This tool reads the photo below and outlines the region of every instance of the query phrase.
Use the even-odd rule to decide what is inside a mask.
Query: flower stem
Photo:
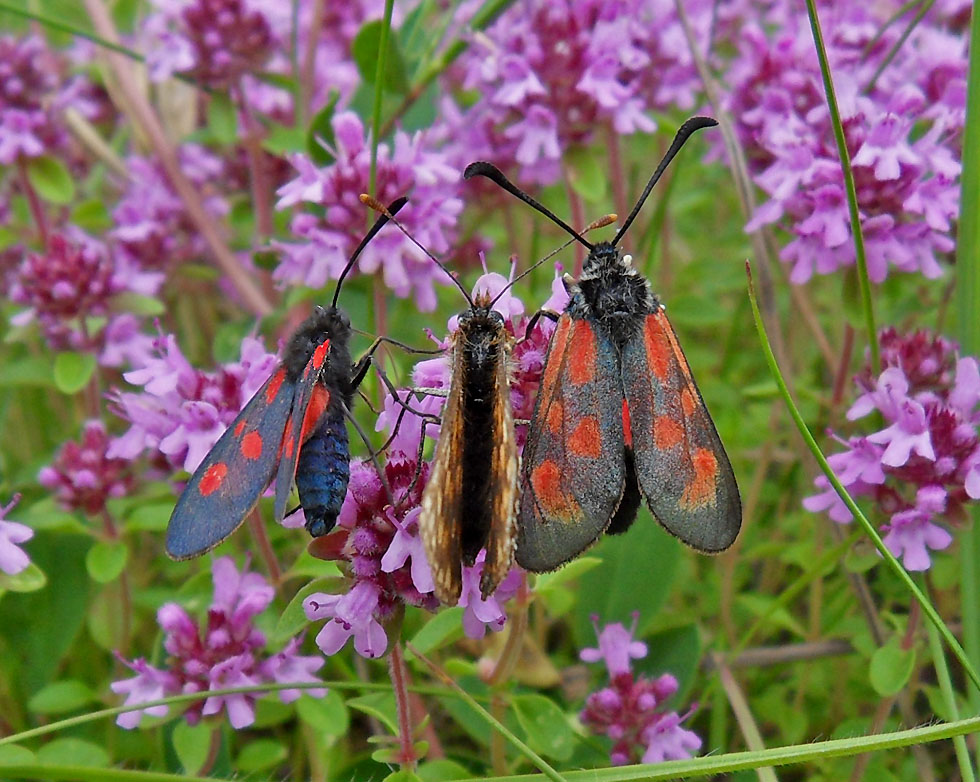
[[[385,0],[385,6],[375,72],[375,90],[372,114],[372,137],[370,167],[369,193],[376,196],[377,162],[378,147],[380,142],[381,123],[386,65],[388,50],[388,42],[391,28],[394,0]]]
[[[248,527],[257,545],[260,555],[265,563],[270,579],[278,591],[280,587],[282,575],[280,567],[273,550],[267,534],[266,528],[257,509],[251,512],[248,517]]]
[[[259,242],[270,237],[273,231],[273,213],[270,187],[263,163],[261,143],[262,128],[256,121],[248,104],[244,89],[240,83],[237,88],[232,90],[232,95],[236,102],[245,127],[245,137],[242,142],[247,155],[251,185],[256,238]]]
[[[880,355],[863,234],[854,177],[831,72],[816,7],[815,0],[806,0],[808,15],[822,76],[847,195],[849,214],[856,257],[857,273],[873,372],[878,375],[880,369]]]
[[[400,640],[395,640],[389,658],[389,668],[395,699],[399,730],[399,741],[400,747],[399,762],[402,767],[409,770],[414,770],[418,760],[414,747],[412,718],[407,683],[408,674]]]
[[[16,164],[21,186],[25,194],[37,231],[41,246],[46,249],[49,241],[49,234],[46,215],[43,205],[31,183],[28,174],[26,165],[22,156],[17,156]]]

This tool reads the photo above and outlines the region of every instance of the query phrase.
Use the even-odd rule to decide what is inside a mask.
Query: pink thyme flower
[[[663,703],[677,692],[678,682],[672,675],[666,674],[652,680],[643,675],[633,675],[630,660],[646,657],[647,645],[634,639],[637,618],[635,614],[633,625],[629,630],[619,623],[609,624],[600,631],[595,617],[593,621],[599,640],[599,648],[584,648],[580,656],[586,662],[606,661],[610,684],[588,696],[580,717],[584,726],[597,735],[606,735],[612,742],[610,757],[614,765],[642,762],[649,763],[688,758],[702,746],[698,735],[680,726],[692,711],[683,716],[663,710]]]
[[[209,87],[220,89],[236,86],[244,75],[260,71],[277,43],[262,4],[245,0],[154,0],[158,10],[144,23],[144,33],[149,40],[147,47],[147,62],[152,80],[161,81],[176,73],[184,74]]]
[[[158,612],[158,621],[165,634],[164,647],[169,655],[166,669],[153,668],[140,659],[126,663],[138,676],[111,684],[114,692],[127,694],[126,705],[133,705],[171,695],[271,683],[301,683],[319,681],[312,673],[322,666],[322,657],[298,655],[300,639],[292,639],[282,651],[264,658],[265,635],[254,626],[254,618],[266,609],[274,597],[274,590],[260,574],[238,570],[228,556],[213,561],[214,601],[209,610],[204,632],[182,607],[174,603],[165,604]],[[233,728],[240,729],[254,723],[255,693],[240,693],[231,695],[214,695],[193,704],[184,715],[190,724],[225,710]],[[135,728],[144,712],[152,716],[164,716],[168,709],[159,706],[122,714],[116,723],[125,728]],[[287,689],[280,692],[280,699],[288,703],[298,697],[299,690]],[[312,697],[323,697],[327,691],[323,687],[303,690]]]
[[[464,88],[483,97],[464,111],[448,106],[444,108],[460,164],[484,157],[508,169],[518,165],[522,176],[531,181],[547,184],[557,180],[563,154],[571,147],[588,145],[602,130],[624,135],[655,130],[656,124],[648,113],[653,109],[693,106],[700,87],[685,37],[673,6],[648,0],[626,0],[612,4],[591,0],[557,3],[538,0],[509,9],[471,45],[452,74]],[[695,23],[697,37],[707,45],[710,15],[699,14]]]
[[[963,503],[980,497],[980,439],[977,428],[980,423],[980,366],[971,356],[957,359],[955,343],[920,331],[908,336],[889,329],[880,333],[882,372],[875,378],[867,367],[855,378],[860,393],[848,413],[849,420],[858,420],[875,411],[886,425],[879,431],[839,441],[847,449],[828,458],[837,477],[853,497],[869,496],[888,521],[881,525],[889,549],[911,570],[926,570],[931,564],[928,551],[945,549],[953,542],[950,533],[936,522],[953,525],[964,519]],[[823,475],[814,480],[819,493],[803,499],[803,506],[812,512],[827,511],[834,522],[847,523],[853,518]]]
[[[0,164],[10,165],[20,157],[27,158],[42,155],[59,141],[63,132],[55,122],[49,104],[58,84],[57,72],[53,67],[52,57],[41,38],[33,36],[18,39],[7,35],[0,37]]]
[[[915,27],[890,64],[871,85],[877,69],[896,42],[902,30],[883,25],[891,11],[867,4],[824,8],[821,13],[830,60],[840,98],[846,142],[853,166],[871,280],[881,283],[892,269],[936,278],[943,273],[940,263],[954,248],[949,227],[958,212],[958,181],[962,125],[960,86],[965,83],[966,57],[962,37],[942,29],[936,13]],[[756,182],[768,196],[746,227],[751,231],[774,222],[788,229],[791,237],[780,257],[792,266],[791,281],[804,284],[813,274],[829,274],[854,264],[854,250],[841,172],[809,24],[786,3],[775,3],[764,28],[756,19],[728,32],[740,54],[725,68],[732,88],[726,100]]]
[[[67,509],[83,511],[92,516],[104,510],[107,499],[126,496],[133,486],[133,478],[128,460],[107,457],[110,440],[103,422],[97,419],[86,422],[80,443],[69,441],[62,447],[53,463],[40,471],[38,478],[42,486],[55,491],[60,504]]]
[[[20,500],[20,494],[13,496],[11,500],[6,506],[0,507],[0,571],[8,575],[15,575],[26,569],[30,563],[28,555],[19,546],[31,539],[35,531],[26,525],[5,519],[9,513]]]
[[[363,236],[366,215],[358,196],[369,189],[371,146],[360,119],[351,112],[338,113],[333,119],[335,163],[317,168],[305,155],[291,157],[299,176],[279,189],[279,208],[305,203],[316,205],[319,214],[297,212],[292,219],[291,232],[302,239],[299,243],[276,243],[283,259],[273,275],[281,284],[300,284],[315,288],[322,287],[328,279],[337,277]],[[433,151],[422,132],[411,136],[398,130],[391,149],[386,143],[378,146],[376,197],[385,204],[407,193],[411,201],[397,216],[420,243],[437,255],[448,252],[454,238],[454,228],[463,203],[455,194],[460,172],[439,152]],[[400,298],[412,296],[421,311],[430,311],[436,306],[434,284],[444,273],[398,230],[391,226],[376,237],[360,256],[357,269],[366,274],[381,272],[386,285]]]
[[[175,337],[162,335],[155,341],[155,355],[147,356],[143,365],[123,375],[129,383],[143,387],[142,393],[116,391],[113,396],[115,414],[131,423],[130,429],[110,445],[107,455],[111,458],[133,459],[148,450],[161,453],[172,469],[181,468],[192,473],[227,426],[270,375],[277,362],[276,356],[265,351],[262,341],[252,338],[243,339],[240,361],[223,366],[211,373],[193,368],[181,352]]]

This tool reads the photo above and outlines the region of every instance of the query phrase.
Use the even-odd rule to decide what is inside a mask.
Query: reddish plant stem
[[[583,205],[580,198],[573,188],[568,177],[567,172],[563,172],[563,177],[566,188],[567,198],[569,203],[571,215],[570,225],[574,226],[580,226],[586,224]],[[575,251],[575,264],[574,277],[577,279],[581,276],[584,258],[585,258],[584,248],[579,242],[574,245]]]
[[[831,409],[834,411],[843,399],[854,342],[854,328],[849,324],[845,324],[844,341],[833,388],[833,392],[831,402]]]
[[[399,737],[400,751],[398,760],[403,769],[414,770],[418,759],[416,755],[413,740],[413,729],[409,697],[407,686],[408,673],[406,668],[400,639],[394,643],[389,658],[389,668],[395,699],[399,730]]]
[[[17,156],[16,164],[21,186],[27,199],[30,210],[36,226],[40,243],[45,250],[48,246],[49,234],[46,216],[43,205],[30,182],[26,165],[22,156]]]
[[[628,213],[630,208],[627,201],[626,184],[626,172],[623,166],[619,136],[611,126],[607,126],[606,130],[609,161],[611,171],[610,175],[612,180],[614,206],[618,215],[624,216]]]
[[[128,652],[132,626],[132,605],[131,588],[127,574],[124,569],[119,578],[121,626],[120,631],[121,637],[118,651],[123,657],[127,656]],[[118,541],[120,537],[117,525],[108,510],[102,509],[102,515],[103,529],[107,538],[111,541]]]
[[[312,101],[315,78],[315,58],[317,40],[322,31],[323,22],[325,11],[325,0],[312,0],[312,13],[307,42],[299,76],[300,80],[300,89],[304,111],[300,111],[298,106],[295,119],[297,120],[303,115],[309,116],[312,112]]]
[[[231,92],[238,105],[239,112],[242,118],[246,133],[243,143],[247,155],[250,174],[250,180],[255,218],[255,228],[256,238],[260,241],[269,237],[273,231],[273,213],[270,186],[263,162],[261,143],[262,130],[256,121],[247,102],[244,90],[240,85]]]
[[[261,557],[265,563],[270,579],[278,590],[281,585],[281,570],[269,540],[265,526],[257,509],[251,512],[248,517],[248,526],[253,538],[257,545]]]
[[[136,80],[135,72],[130,61],[122,55],[108,51],[105,55],[110,65],[125,104],[124,109],[134,123],[142,130],[160,161],[169,182],[183,202],[188,215],[208,246],[217,265],[228,278],[248,309],[256,315],[265,316],[272,312],[273,306],[251,275],[240,263],[224,241],[214,217],[207,212],[198,189],[186,176],[181,168],[176,149],[167,136],[162,124]],[[95,30],[101,37],[113,43],[119,43],[119,38],[113,22],[102,0],[85,0],[85,6],[89,13]]]

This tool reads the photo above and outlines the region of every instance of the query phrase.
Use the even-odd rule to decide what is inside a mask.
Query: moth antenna
[[[336,309],[343,281],[352,268],[361,252],[387,222],[393,219],[393,215],[403,208],[408,201],[407,197],[401,197],[392,202],[388,207],[377,210],[380,214],[378,218],[356,248],[338,278],[331,306]]]
[[[686,120],[677,132],[669,148],[645,187],[628,217],[611,242],[612,246],[616,246],[636,217],[650,193],[670,163],[693,133],[700,129],[718,125],[717,121],[709,117],[696,116]]]
[[[414,237],[398,220],[394,218],[393,213],[372,196],[362,193],[359,198],[362,203],[378,212],[401,230],[404,235],[411,241],[448,276],[453,283],[461,292],[469,305],[473,307],[473,301],[469,293],[450,270]]]
[[[509,289],[517,282],[528,275],[537,268],[544,263],[572,244],[576,240],[573,238],[566,241],[558,247],[533,264],[527,269],[508,282],[507,286],[490,302],[490,307]],[[595,220],[579,232],[582,236],[592,230],[612,224],[619,218],[615,213],[609,213]]]
[[[546,216],[573,237],[573,241],[578,241],[591,251],[593,250],[593,245],[587,241],[575,230],[547,208],[508,180],[504,174],[493,164],[483,161],[477,161],[468,165],[463,174],[464,179],[468,180],[475,176],[482,176],[489,179],[503,189]]]

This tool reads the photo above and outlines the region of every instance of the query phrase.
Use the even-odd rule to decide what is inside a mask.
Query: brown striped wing
[[[623,395],[616,352],[611,342],[593,328],[590,322],[562,313],[550,343],[523,459],[516,562],[529,571],[540,572],[552,570],[576,556],[592,544],[607,527],[622,498],[625,481],[625,458],[622,422]]]
[[[735,540],[741,525],[741,507],[738,489],[728,457],[693,378],[687,361],[663,309],[646,316],[643,328],[625,347],[622,357],[622,373],[639,485],[652,513],[666,529],[687,544],[701,551],[716,552],[728,548]]]

